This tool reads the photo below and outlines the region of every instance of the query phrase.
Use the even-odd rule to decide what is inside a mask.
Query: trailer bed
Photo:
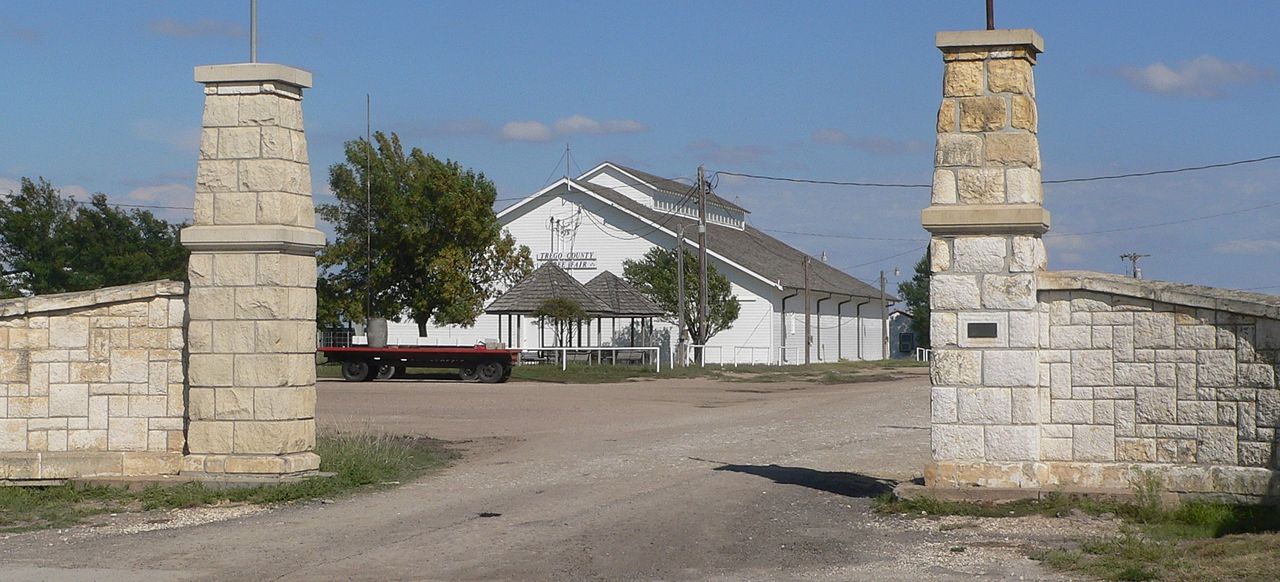
[[[322,347],[317,350],[329,360],[341,362],[343,379],[350,381],[368,381],[376,379],[389,379],[401,374],[409,367],[458,368],[461,380],[493,383],[504,382],[510,377],[513,367],[519,362],[520,349],[490,348],[481,343],[475,346],[391,346],[378,348],[363,346],[337,347]]]

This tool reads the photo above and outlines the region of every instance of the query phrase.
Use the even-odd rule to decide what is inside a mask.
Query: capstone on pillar
[[[974,463],[1038,461],[1039,456],[1039,426],[1049,398],[1040,392],[1038,352],[1040,327],[1035,272],[1047,268],[1042,236],[1051,224],[1043,203],[1033,68],[1044,41],[1032,30],[938,32],[937,44],[944,58],[943,97],[937,119],[937,137],[931,206],[922,211],[922,224],[931,234],[931,338],[933,347],[932,382],[932,449],[934,462]]]
[[[315,228],[309,165],[301,104],[303,89],[311,86],[311,73],[278,64],[250,63],[196,67],[195,80],[204,85],[205,100],[200,152],[197,167],[194,224],[181,232],[181,241],[191,252],[189,267],[189,373],[187,447],[183,473],[201,474],[295,475],[318,470],[319,458],[314,452],[316,253],[324,244],[324,235]]]

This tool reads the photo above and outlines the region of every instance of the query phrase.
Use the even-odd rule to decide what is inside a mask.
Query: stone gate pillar
[[[936,41],[944,57],[943,99],[937,117],[937,137],[931,206],[921,212],[923,225],[932,234],[930,249],[933,275],[931,280],[932,400],[932,450],[934,463],[925,474],[931,485],[964,484],[1015,486],[983,468],[1006,462],[1016,467],[1039,460],[1039,426],[1048,398],[1040,398],[1038,376],[1039,323],[1035,272],[1047,268],[1041,236],[1049,229],[1049,213],[1044,209],[1037,137],[1037,119],[1032,68],[1044,42],[1033,30],[938,32]]]
[[[194,224],[182,231],[182,242],[191,252],[189,267],[189,374],[187,448],[183,473],[289,475],[317,470],[320,461],[314,450],[316,264],[314,254],[324,243],[324,235],[315,228],[308,157],[301,106],[302,90],[311,86],[310,72],[275,64],[250,63],[196,67],[195,80],[206,85],[200,153],[197,168]]]

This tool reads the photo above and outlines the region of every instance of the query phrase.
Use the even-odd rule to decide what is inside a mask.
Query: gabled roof
[[[493,314],[531,314],[547,300],[554,297],[562,297],[576,302],[588,314],[594,316],[608,316],[613,314],[611,307],[591,293],[587,288],[553,262],[547,262],[533,272],[487,306],[485,312]]]
[[[616,316],[643,317],[660,316],[666,314],[663,309],[628,283],[610,271],[603,271],[584,286],[594,295],[610,306]]]
[[[871,298],[879,298],[879,289],[857,279],[763,232],[748,225],[743,230],[708,222],[708,252],[713,252],[746,269],[761,278],[778,284],[785,288],[804,289],[804,259],[811,258],[810,287],[812,291]],[[574,181],[572,185],[585,189],[619,207],[652,223],[660,225],[666,230],[674,232],[685,226],[696,225],[696,220],[653,210],[609,188],[586,182]],[[686,242],[696,249],[696,240]],[[693,228],[685,228],[692,239]],[[896,301],[894,297],[888,295],[887,300]]]
[[[682,197],[689,193],[693,186],[636,169],[611,162],[606,162],[602,165],[610,165],[625,173],[629,174],[643,182],[670,194]],[[708,198],[708,202],[727,208],[740,211],[748,214],[749,211],[711,192]]]

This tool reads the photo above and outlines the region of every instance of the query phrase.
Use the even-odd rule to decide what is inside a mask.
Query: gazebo
[[[584,286],[590,293],[605,303],[611,310],[611,337],[617,337],[616,323],[618,318],[629,318],[630,345],[635,347],[637,320],[643,333],[643,344],[648,345],[653,329],[653,319],[666,314],[663,309],[624,280],[609,271],[603,271]],[[603,331],[601,318],[597,318],[597,338],[603,338]]]
[[[547,262],[493,301],[486,309],[486,313],[498,315],[498,339],[512,345],[517,344],[515,334],[517,329],[522,329],[523,317],[532,316],[545,301],[554,298],[563,298],[576,302],[589,317],[596,318],[614,316],[611,307],[592,293],[583,285],[553,262]],[[582,346],[581,322],[578,322],[577,344]],[[545,345],[542,336],[545,330],[539,325],[539,346]],[[590,328],[589,324],[587,330],[589,336]]]

